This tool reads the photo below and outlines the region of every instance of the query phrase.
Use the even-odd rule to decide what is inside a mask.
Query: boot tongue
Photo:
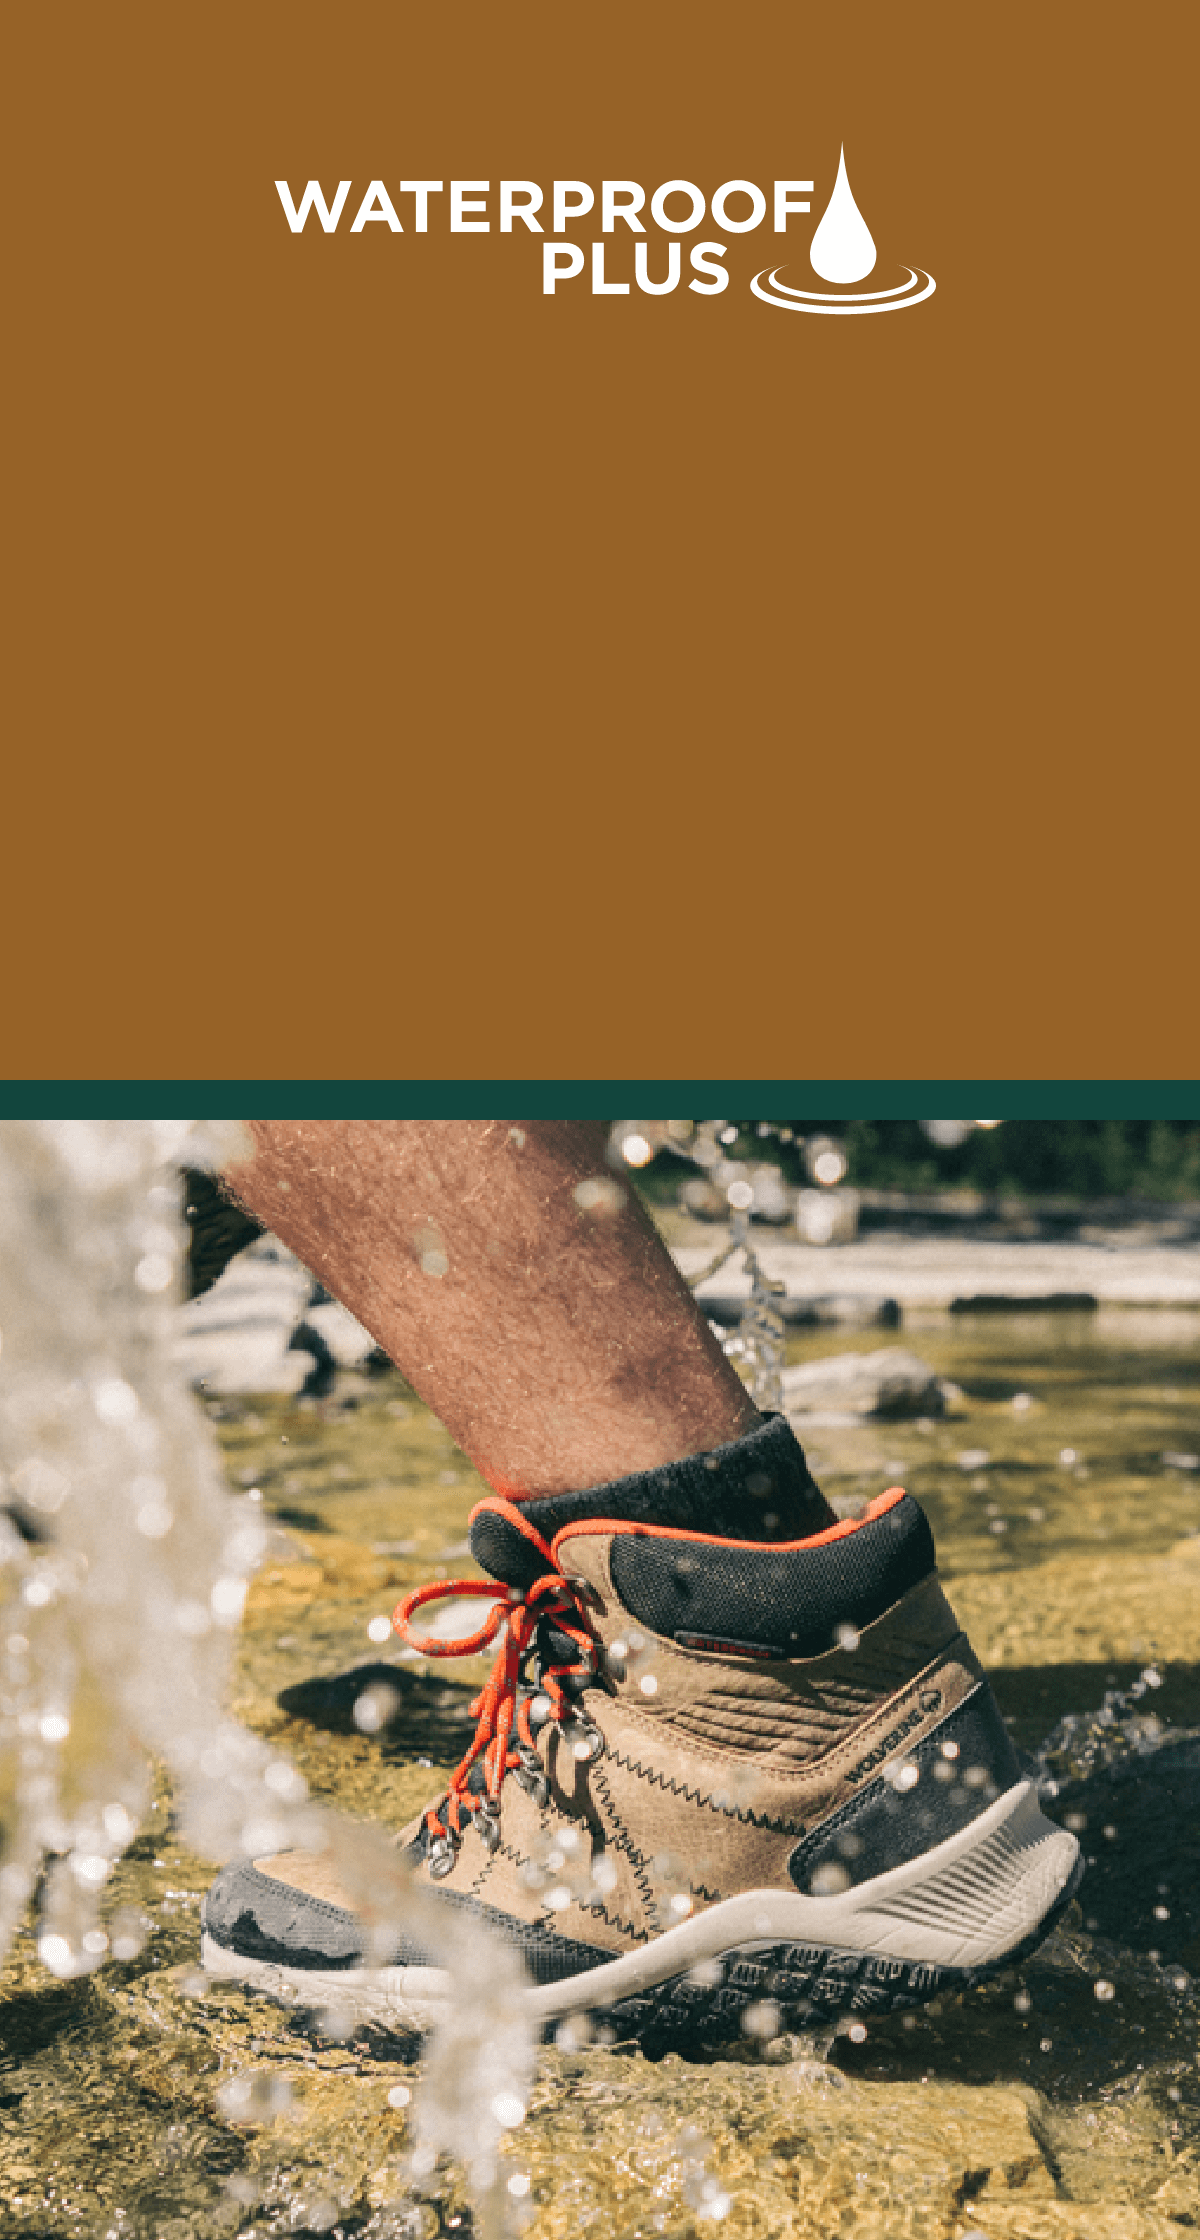
[[[590,1519],[652,1524],[715,1538],[770,1544],[807,1539],[837,1523],[836,1516],[812,1478],[802,1450],[784,1416],[769,1415],[738,1441],[660,1468],[577,1491],[520,1500],[487,1500],[474,1511],[468,1532],[473,1556],[492,1575],[523,1591],[554,1566],[550,1544],[563,1527]]]

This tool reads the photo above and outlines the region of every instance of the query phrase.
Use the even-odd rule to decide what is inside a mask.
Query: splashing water
[[[44,1853],[54,1858],[42,1898],[40,1948],[44,1963],[60,1977],[86,1972],[106,1956],[102,1895],[114,1862],[136,1833],[147,1802],[147,1752],[160,1753],[182,1784],[189,1838],[210,1858],[260,1846],[263,1834],[291,1836],[290,1817],[303,1802],[304,1783],[222,1714],[230,1641],[265,1534],[247,1504],[230,1505],[214,1449],[172,1364],[170,1309],[181,1257],[178,1197],[164,1163],[180,1153],[188,1131],[175,1123],[7,1122],[0,1134],[0,1470],[5,1508],[0,1631],[5,1687],[0,1723],[5,1841],[0,1877],[0,1946],[6,1946],[28,1902]],[[213,1155],[233,1148],[229,1132],[213,1134]]]
[[[786,1328],[783,1307],[786,1285],[766,1275],[751,1242],[749,1210],[741,1207],[733,1209],[729,1243],[721,1247],[715,1259],[688,1278],[693,1294],[740,1250],[751,1286],[736,1326],[729,1332],[710,1324],[729,1359],[739,1368],[755,1402],[764,1412],[784,1408],[782,1375],[786,1346]]]
[[[1144,1666],[1128,1689],[1108,1686],[1098,1712],[1064,1714],[1034,1753],[1042,1793],[1053,1799],[1066,1781],[1082,1781],[1135,1759],[1150,1757],[1176,1736],[1155,1713],[1140,1708],[1150,1692],[1162,1686],[1162,1676],[1155,1664]]]
[[[172,1773],[185,1841],[214,1862],[295,1847],[331,1850],[337,1873],[365,1926],[368,1961],[385,1961],[402,1927],[428,1948],[444,1971],[444,2006],[429,2049],[414,2177],[445,2153],[465,2164],[486,2224],[496,2224],[498,2143],[523,2113],[535,2057],[519,1962],[473,1924],[453,1922],[412,1882],[401,1856],[382,1834],[313,1806],[299,1771],[226,1712],[233,1643],[250,1579],[269,1542],[255,1504],[229,1495],[213,1437],[175,1365],[173,1315],[184,1248],[179,1164],[223,1164],[245,1148],[236,1123],[9,1121],[0,1126],[0,1958],[25,1914],[48,1855],[39,1908],[38,1953],[51,1974],[72,1978],[137,1950],[137,1931],[119,1915],[105,1919],[105,1891],[117,1859],[137,1835],[149,1803],[149,1757],[160,1756]]]
[[[732,1357],[741,1359],[748,1371],[751,1396],[763,1411],[782,1411],[784,1405],[782,1380],[786,1335],[782,1304],[785,1288],[782,1282],[767,1278],[751,1242],[749,1211],[735,1212],[732,1225],[733,1245],[741,1247],[752,1285],[735,1333],[737,1345],[728,1347]]]
[[[814,234],[810,249],[810,263],[819,276],[833,283],[852,284],[867,278],[876,264],[876,248],[872,237],[859,211],[849,186],[843,148],[840,155],[838,174],[830,200]]]

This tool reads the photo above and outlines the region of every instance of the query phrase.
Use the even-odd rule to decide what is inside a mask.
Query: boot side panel
[[[1017,1757],[986,1679],[981,1681],[956,1706],[879,1771],[871,1770],[872,1753],[866,1753],[853,1793],[797,1845],[787,1864],[798,1889],[820,1893],[854,1887],[921,1855],[970,1824],[1021,1778]]]

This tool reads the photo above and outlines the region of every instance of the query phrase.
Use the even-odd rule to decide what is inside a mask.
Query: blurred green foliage
[[[1089,1198],[1131,1196],[1162,1200],[1200,1196],[1200,1128],[1194,1123],[1160,1120],[1047,1120],[1013,1119],[987,1130],[974,1130],[956,1150],[937,1150],[915,1121],[853,1121],[829,1129],[845,1143],[850,1162],[850,1180],[864,1187],[922,1190],[967,1187],[987,1192]]]
[[[974,1129],[956,1149],[937,1148],[915,1120],[848,1120],[831,1117],[824,1120],[729,1121],[738,1131],[737,1142],[727,1147],[734,1158],[765,1157],[778,1161],[794,1183],[805,1179],[799,1140],[827,1134],[845,1147],[849,1161],[848,1182],[858,1187],[923,1192],[969,1189],[991,1194],[1078,1198],[1137,1197],[1158,1201],[1200,1198],[1200,1124],[1169,1120],[1007,1120],[990,1129]],[[665,1184],[665,1169],[683,1170],[669,1153],[654,1162]],[[797,1143],[781,1143],[778,1130],[792,1129]]]

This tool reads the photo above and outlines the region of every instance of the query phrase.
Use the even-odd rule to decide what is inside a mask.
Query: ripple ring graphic
[[[846,297],[789,288],[776,277],[785,266],[772,269],[765,268],[751,280],[751,291],[762,301],[776,307],[823,315],[844,316],[865,315],[905,308],[925,300],[935,292],[936,284],[932,276],[916,268],[906,268],[909,278],[898,288]],[[766,278],[766,286],[759,285]]]

